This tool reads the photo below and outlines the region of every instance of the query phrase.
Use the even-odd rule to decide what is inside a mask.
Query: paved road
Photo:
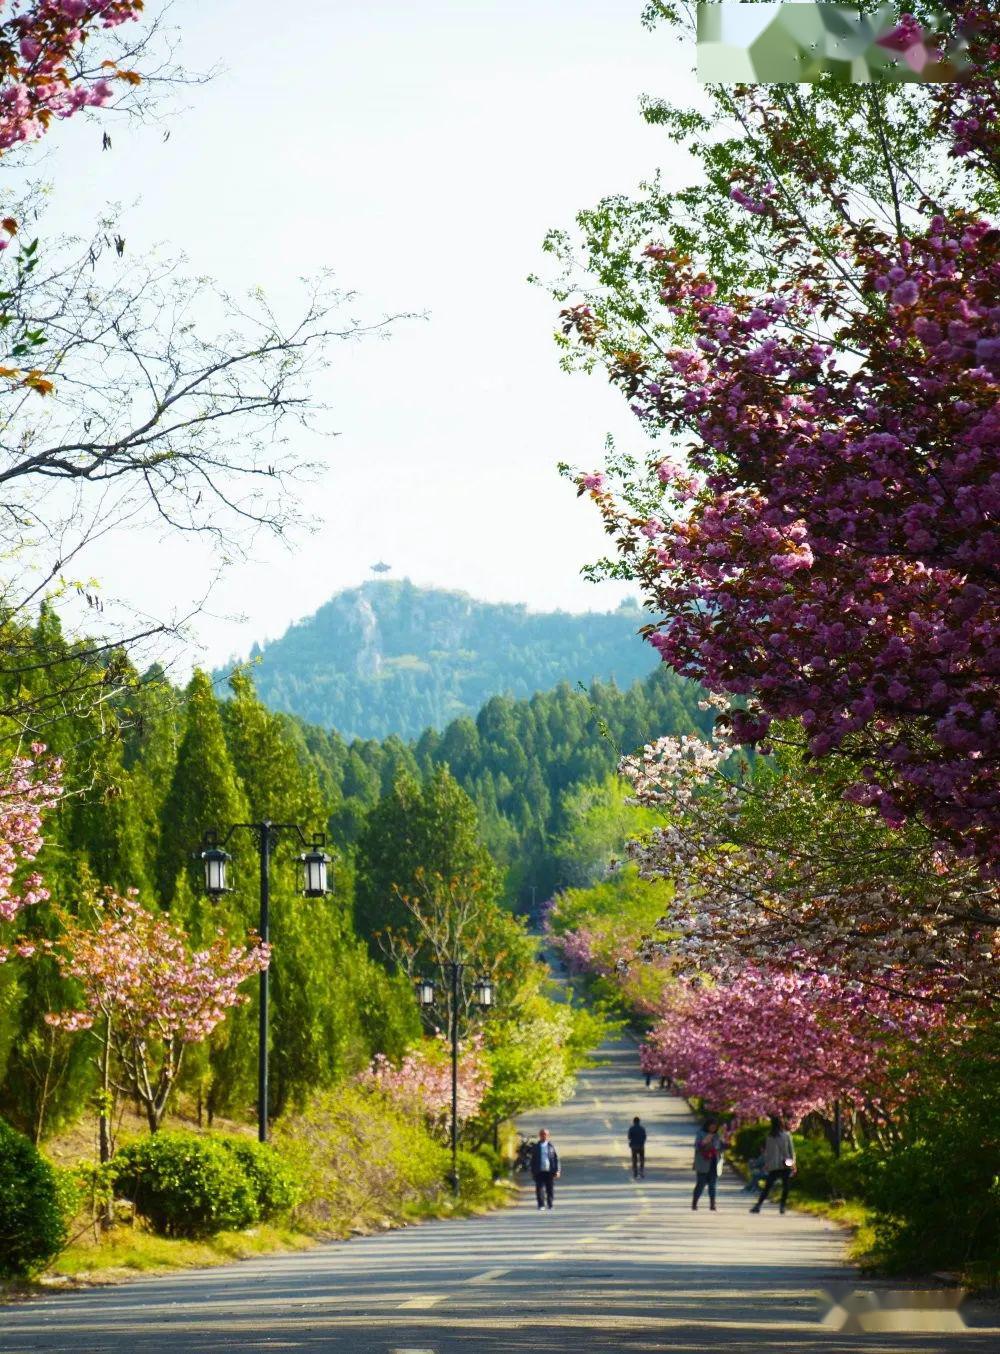
[[[1000,1331],[982,1329],[954,1335],[895,1336],[839,1333],[820,1324],[824,1306],[816,1290],[863,1286],[843,1264],[843,1234],[825,1222],[771,1208],[752,1218],[739,1180],[724,1180],[717,1213],[690,1211],[692,1121],[683,1103],[643,1086],[630,1045],[607,1049],[607,1063],[586,1074],[572,1103],[545,1116],[565,1163],[554,1213],[539,1214],[527,1192],[518,1207],[475,1220],[444,1222],[219,1269],[48,1298],[0,1311],[0,1351],[200,1354],[232,1350],[296,1350],[359,1354],[600,1354],[613,1351],[770,1351],[774,1354],[839,1354],[859,1350],[979,1353],[1000,1348]],[[642,1115],[650,1130],[647,1180],[633,1183],[625,1164],[624,1131],[634,1112]]]

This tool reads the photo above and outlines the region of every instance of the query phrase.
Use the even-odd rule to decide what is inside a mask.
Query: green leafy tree
[[[421,879],[436,876],[451,880],[475,879],[483,897],[492,900],[499,896],[502,879],[481,838],[475,805],[446,767],[440,767],[422,783],[404,776],[372,811],[358,844],[355,912],[357,931],[375,947],[377,934],[387,931],[413,936],[412,918],[401,899],[418,894]]]

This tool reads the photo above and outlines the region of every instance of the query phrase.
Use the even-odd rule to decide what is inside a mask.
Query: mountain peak
[[[426,727],[442,728],[460,714],[474,714],[494,694],[525,698],[565,681],[574,684],[609,678],[625,687],[656,667],[656,655],[636,634],[647,615],[632,603],[607,613],[531,612],[524,603],[484,603],[461,591],[419,587],[407,579],[377,578],[336,594],[311,616],[294,624],[279,638],[261,646],[253,674],[261,697],[268,705],[341,732],[347,737],[382,738],[392,733],[414,738]]]

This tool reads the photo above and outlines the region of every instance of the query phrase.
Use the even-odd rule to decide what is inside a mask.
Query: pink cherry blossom
[[[77,980],[81,998],[75,1008],[46,1015],[48,1024],[71,1032],[97,1027],[99,1037],[107,1037],[116,1053],[125,1088],[142,1102],[153,1130],[162,1120],[188,1044],[203,1041],[224,1018],[228,1009],[249,1000],[241,989],[246,980],[269,965],[269,947],[256,941],[246,945],[231,941],[221,929],[210,945],[193,951],[184,930],[170,918],[142,907],[134,893],[122,897],[109,889],[94,905],[94,926],[70,917],[60,938],[46,944],[65,977]]]
[[[46,757],[43,744],[33,744],[30,756],[15,756],[0,781],[0,922],[12,921],[22,908],[44,901],[49,896],[39,873],[28,873],[18,880],[19,868],[34,861],[42,847],[42,822],[45,811],[54,804],[61,794],[62,764],[57,758]],[[8,957],[9,950],[0,945],[0,964]]]

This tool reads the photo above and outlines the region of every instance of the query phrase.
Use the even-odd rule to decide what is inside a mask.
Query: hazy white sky
[[[650,33],[640,25],[641,0],[305,0],[288,7],[257,0],[178,0],[174,10],[190,68],[224,64],[224,74],[193,92],[164,143],[161,131],[114,130],[114,150],[101,155],[96,125],[62,127],[46,169],[56,185],[54,212],[61,227],[85,232],[107,201],[125,201],[128,248],[140,252],[162,240],[184,248],[194,272],[213,274],[234,291],[261,285],[280,303],[301,275],[332,266],[342,285],[362,292],[358,312],[427,311],[428,321],[402,324],[391,341],[342,350],[319,395],[333,405],[339,437],[312,448],[329,467],[308,501],[321,529],[290,552],[273,546],[231,570],[212,598],[212,613],[197,628],[211,663],[279,632],[343,587],[361,582],[379,558],[420,583],[463,588],[482,598],[573,609],[614,606],[622,592],[582,582],[578,568],[604,548],[597,517],[555,473],[558,459],[596,466],[606,433],[641,448],[641,430],[604,379],[562,375],[551,338],[557,308],[525,278],[543,265],[543,233],[607,193],[628,190],[660,166],[670,175],[669,146],[637,113],[642,92],[694,98],[693,52],[680,50],[666,29]],[[198,591],[208,568],[198,546],[139,539],[102,546],[89,564],[107,588],[160,615]]]

